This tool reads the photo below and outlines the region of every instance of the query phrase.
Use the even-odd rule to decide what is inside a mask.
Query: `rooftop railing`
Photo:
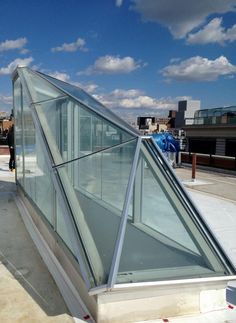
[[[186,118],[185,121],[185,125],[225,125],[236,124],[236,115],[232,116],[227,115],[223,115],[224,116],[201,117],[193,118]]]

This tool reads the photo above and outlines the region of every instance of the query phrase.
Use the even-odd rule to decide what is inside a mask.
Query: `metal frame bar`
[[[140,136],[137,141],[137,143],[132,166],[130,173],[128,184],[126,192],[124,204],[122,213],[121,218],[121,222],[119,227],[119,231],[117,237],[115,248],[112,261],[110,272],[107,285],[109,289],[113,287],[115,283],[119,267],[120,259],[124,241],[126,227],[129,207],[132,195],[132,190],[134,183],[135,176],[138,163],[139,156],[141,145],[142,139]]]
[[[166,280],[160,281],[145,282],[129,283],[114,284],[116,285],[111,289],[115,291],[118,290],[124,290],[142,288],[155,287],[168,286],[175,286],[187,284],[202,284],[218,282],[229,281],[233,281],[236,279],[236,275],[228,276],[230,275],[226,276],[208,277],[199,278],[185,279]]]
[[[62,167],[68,164],[79,160],[84,158],[89,157],[95,154],[102,153],[100,152],[108,151],[114,148],[120,147],[136,140],[137,140],[137,138],[133,138],[129,140],[112,146],[107,147],[91,153],[80,157],[75,158],[71,160],[64,162],[60,164],[54,165],[53,168],[57,168]]]
[[[141,158],[137,167],[136,175],[134,185],[133,204],[133,223],[135,223],[136,224],[141,222],[142,220],[142,208],[143,200],[142,202],[143,186],[143,175],[144,177],[143,170],[143,161]]]
[[[56,97],[55,97],[48,99],[39,101],[35,101],[30,104],[42,104],[53,101],[63,99],[68,99],[68,95],[64,94],[63,95]]]

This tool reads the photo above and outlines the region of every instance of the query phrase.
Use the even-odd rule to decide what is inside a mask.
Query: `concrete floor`
[[[182,168],[177,168],[175,172],[177,176],[185,186],[190,196],[213,233],[229,258],[235,267],[236,269],[236,173],[223,173],[217,170],[213,171],[198,169],[196,175],[196,181],[191,183],[191,170],[188,166]]]
[[[14,195],[16,190],[14,173],[9,172],[8,167],[8,157],[0,156],[0,322],[5,323],[10,323],[14,322],[21,323],[61,322],[65,323],[74,322],[64,302],[54,281],[43,262],[26,229],[14,201]]]
[[[196,178],[195,182],[191,182],[191,167],[187,166],[180,168],[176,168],[175,172],[178,177],[184,184],[188,188],[198,191],[207,193],[216,196],[230,200],[236,201],[236,171],[234,172],[232,171],[223,173],[222,171],[215,169],[215,170],[211,168],[211,172],[207,169],[197,168],[196,173]]]

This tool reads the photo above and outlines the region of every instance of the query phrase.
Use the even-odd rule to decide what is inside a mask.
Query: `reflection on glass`
[[[93,97],[87,93],[82,89],[76,86],[62,81],[41,73],[37,73],[40,75],[43,75],[43,77],[50,81],[50,82],[64,91],[69,95],[70,95],[75,98],[81,103],[85,106],[87,106],[97,112],[101,115],[108,118],[112,121],[118,125],[123,126],[132,133],[136,134],[137,135],[138,133],[135,129],[128,124],[121,118],[119,117],[109,109],[107,108]]]
[[[45,134],[48,139],[48,142],[53,142],[54,147],[61,156],[55,162],[55,164],[59,164],[106,148],[114,146],[132,139],[135,138],[118,127],[100,117],[79,104],[67,98],[59,98],[59,99],[42,103],[36,105],[36,109],[42,125],[43,125]]]

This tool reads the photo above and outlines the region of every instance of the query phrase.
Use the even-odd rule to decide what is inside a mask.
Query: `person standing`
[[[10,154],[9,165],[9,170],[12,171],[15,169],[15,157],[14,140],[14,126],[13,124],[9,130],[7,137],[7,141],[9,149]]]

